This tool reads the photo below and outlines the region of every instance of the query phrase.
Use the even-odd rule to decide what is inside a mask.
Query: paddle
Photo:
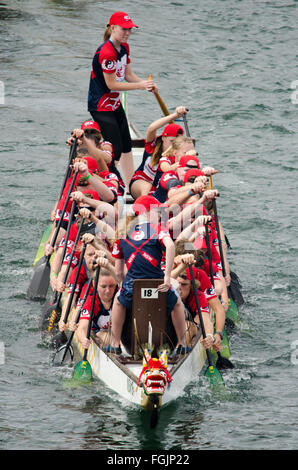
[[[77,138],[74,138],[74,142],[73,143],[70,147],[69,158],[68,163],[65,174],[64,180],[61,188],[60,193],[58,200],[60,200],[62,196],[65,186],[66,183],[70,175],[71,169],[71,165],[73,161],[76,156],[77,150]]]
[[[67,323],[67,321],[71,308],[77,285],[78,280],[80,273],[81,268],[83,263],[87,244],[83,242],[82,252],[81,250],[80,258],[75,277],[71,292],[68,301],[67,307],[64,316],[64,323]],[[58,347],[56,345],[61,343],[61,337],[63,337],[63,333],[59,332],[53,339],[52,344],[54,347]]]
[[[207,357],[208,365],[207,369],[205,373],[205,377],[207,377],[212,385],[224,385],[223,379],[219,371],[212,363],[211,355],[209,349],[206,349],[206,353]],[[194,294],[200,322],[202,333],[204,340],[206,337],[206,333],[202,315],[197,288],[195,281],[192,265],[189,265],[189,269],[191,280],[191,282]]]
[[[87,359],[88,349],[85,349],[83,357],[83,360],[78,363],[75,367],[73,375],[73,379],[84,383],[89,382],[92,378],[92,369],[90,364]],[[91,308],[86,337],[90,339],[91,328],[92,324],[94,310],[96,297],[97,293],[97,288],[100,271],[100,265],[98,265],[96,269],[96,273],[95,278],[93,289],[92,300]]]
[[[60,272],[66,253],[68,241],[69,239],[69,235],[76,206],[76,202],[74,201],[73,201],[70,214],[69,221],[66,232],[64,245],[61,257],[59,264],[58,273]],[[57,299],[58,293],[56,290],[53,297],[50,301],[49,304],[44,306],[44,313],[45,311],[47,316],[48,312],[49,308],[50,308],[57,303]],[[42,326],[43,324],[45,322],[42,322]]]
[[[73,350],[71,344],[75,331],[72,331],[68,338],[67,342],[58,348],[53,358],[53,363],[62,365],[64,361],[67,354],[68,350],[70,350],[70,355],[72,360],[73,358]],[[91,277],[88,282],[87,288],[82,301],[75,320],[75,323],[78,324],[80,317],[82,308],[86,300],[90,290],[93,281],[92,277]],[[62,352],[62,357],[60,360],[61,354]]]
[[[27,297],[31,300],[45,300],[47,293],[49,285],[50,275],[50,259],[51,255],[47,255],[42,258],[36,267],[34,273],[27,291]],[[69,200],[75,181],[78,172],[75,172],[72,179],[62,211],[59,221],[57,225],[50,245],[54,248],[62,222]]]
[[[164,102],[158,92],[153,92],[158,103],[165,116],[168,116],[170,114],[167,107],[166,106]],[[153,78],[152,74],[149,74],[148,76],[148,80],[153,80]],[[170,121],[173,122],[175,121]]]
[[[67,280],[70,270],[72,262],[77,246],[82,230],[83,222],[84,224],[84,219],[82,218],[79,225],[77,234],[74,243],[70,256],[68,261],[66,270],[63,279],[63,280],[64,285],[67,281]],[[47,329],[49,332],[52,330],[58,311],[60,314],[60,304],[63,293],[64,292],[57,292],[56,303],[51,306],[50,311],[50,316]],[[45,317],[48,318],[49,316],[49,311],[47,311]],[[62,260],[63,262],[63,257]]]
[[[212,263],[212,256],[210,246],[210,242],[208,230],[208,224],[211,222],[207,222],[205,225],[205,232],[206,230],[205,239],[207,247],[207,248],[209,267],[210,276],[212,284],[214,288],[214,279]],[[218,357],[216,364],[217,367],[223,369],[230,369],[234,368],[234,366],[231,361],[230,361],[226,358],[223,357],[220,352],[216,352]]]
[[[190,134],[187,121],[186,116],[186,114],[183,114],[183,119],[186,135],[187,137],[191,137]]]
[[[208,367],[204,375],[210,380],[211,385],[224,385],[223,379],[220,373],[217,368],[213,366],[210,352],[207,348],[206,351],[207,359],[208,363]],[[191,277],[191,281],[195,299],[197,309],[203,338],[205,339],[206,337],[205,327],[203,321],[202,315],[200,307],[198,295],[192,265],[189,265],[189,269]]]

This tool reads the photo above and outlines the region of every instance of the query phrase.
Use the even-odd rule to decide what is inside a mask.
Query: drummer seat
[[[176,335],[171,322],[166,314],[166,293],[160,292],[156,289],[164,281],[161,279],[136,279],[133,283],[133,291],[132,312],[127,312],[122,337],[122,342],[126,349],[135,359],[140,356],[141,345],[148,344],[152,337],[152,344],[156,346],[152,354],[156,357],[158,348],[167,343],[171,348],[176,340]]]

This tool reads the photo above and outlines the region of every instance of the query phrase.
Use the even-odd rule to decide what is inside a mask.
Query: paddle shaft
[[[214,288],[214,279],[212,263],[212,255],[210,245],[209,233],[208,222],[205,225],[205,232],[206,230],[205,239],[207,247],[207,252],[209,265],[210,277],[213,286]]]
[[[155,97],[161,109],[165,116],[171,115],[168,109],[158,92],[154,92]],[[152,74],[149,74],[148,76],[148,80],[153,80],[153,78]],[[170,121],[173,122],[175,121]]]
[[[90,315],[87,331],[86,337],[88,338],[86,339],[90,339],[90,335],[91,331],[93,316],[95,304],[96,299],[98,282],[100,271],[100,265],[98,265],[96,269],[96,273],[94,283],[93,289],[92,300]],[[87,358],[88,349],[85,349],[83,359],[84,362],[85,360],[86,362]]]
[[[183,114],[183,118],[184,124],[186,135],[187,137],[191,137],[190,134],[187,121],[186,116],[186,114]]]
[[[195,298],[196,305],[200,322],[201,329],[202,331],[202,335],[205,340],[206,336],[206,333],[201,311],[200,306],[197,290],[192,265],[189,265],[189,269],[191,277],[191,281],[194,294]],[[209,366],[213,367],[210,351],[206,348],[206,353]]]
[[[93,280],[94,279],[90,278],[83,298],[79,309],[75,320],[75,323],[78,324],[80,317],[82,308],[84,304],[85,303],[91,287]],[[61,364],[62,364],[66,356],[68,350],[72,341],[75,331],[72,331],[65,346],[64,347],[65,350],[63,356],[61,360]]]
[[[219,248],[222,266],[223,277],[224,276],[225,278],[226,274],[225,265],[223,252],[222,243],[220,232],[219,222],[218,217],[216,200],[214,198],[212,201],[214,215],[216,227],[216,229],[218,237]]]
[[[67,266],[66,271],[64,275],[63,282],[65,284],[67,280],[74,255],[78,243],[84,220],[83,218],[82,218],[79,225],[78,232],[76,236],[74,244]],[[54,323],[57,313],[56,311],[60,303],[63,293],[64,292],[59,292],[59,294],[56,290],[55,298],[54,302],[55,302],[49,322],[48,331],[51,331],[54,325]],[[61,265],[61,267],[64,259],[63,255]],[[67,244],[67,242],[65,238],[65,247]],[[70,222],[69,220],[69,224],[70,226]]]
[[[72,162],[76,155],[77,149],[77,138],[75,138],[73,143],[70,148],[69,157],[68,163],[64,179],[61,189],[60,194],[58,200],[60,200],[62,196],[65,186],[66,182],[69,177],[70,173],[70,166],[72,163]]]
[[[78,172],[75,172],[72,179],[66,198],[58,223],[55,230],[54,235],[51,241],[51,245],[53,248],[55,244],[58,236],[59,231],[61,227],[63,219],[67,206],[69,202],[70,195],[73,189],[74,185]],[[49,259],[51,255],[48,255],[47,258]]]
[[[87,245],[84,242],[83,247],[81,253],[79,262],[75,278],[70,295],[69,299],[68,300],[67,308],[64,315],[64,323],[66,323],[69,315],[73,300],[77,284],[80,273],[80,272],[84,258],[85,253]]]

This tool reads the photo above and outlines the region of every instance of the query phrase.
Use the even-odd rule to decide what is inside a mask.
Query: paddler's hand
[[[203,191],[205,187],[205,183],[201,181],[196,181],[198,182],[192,183],[193,184],[186,186],[195,194],[197,194]]]
[[[100,256],[102,257],[96,257],[95,262],[96,260],[97,265],[98,265],[104,268],[107,268],[109,264],[109,262],[107,258]]]
[[[70,196],[71,198],[71,200],[73,200],[77,202],[81,202],[83,203],[85,199],[85,198],[84,194],[80,191],[75,191],[73,192],[72,192]]]
[[[171,285],[171,283],[170,278],[166,278],[165,276],[164,281],[164,282],[157,287],[157,290],[160,292],[166,292],[170,289]]]
[[[194,264],[196,261],[194,255],[190,253],[186,253],[186,254],[181,255],[181,260],[183,264],[187,265]]]
[[[54,249],[50,243],[47,243],[45,247],[44,252],[45,256],[49,256],[53,254],[52,253],[54,252]]]
[[[78,327],[78,323],[77,323],[73,320],[72,319],[69,323],[68,328],[70,331],[76,331]]]
[[[218,171],[218,170],[213,169],[215,168],[209,167],[204,167],[202,170],[205,175],[207,176],[211,176],[219,172]]]
[[[82,242],[86,244],[89,244],[93,242],[95,237],[94,236],[93,234],[89,233],[85,233],[81,238]]]
[[[185,116],[188,112],[187,108],[183,106],[178,106],[176,109],[177,118],[178,117],[180,117],[184,115],[185,113]]]
[[[85,219],[90,219],[92,214],[90,210],[86,208],[82,208],[79,210],[79,214]]]
[[[57,292],[61,292],[62,294],[66,288],[66,284],[61,281],[58,276],[57,280],[56,281],[56,290]]]
[[[74,171],[78,171],[81,176],[84,177],[88,176],[89,173],[87,164],[85,162],[81,161],[82,162],[75,162],[73,166],[74,170]]]
[[[203,203],[208,201],[209,200],[213,199],[217,199],[219,192],[216,190],[206,190],[203,194]]]
[[[60,318],[59,322],[58,323],[58,327],[60,332],[62,332],[66,331],[68,327],[68,323],[65,323],[63,319]]]
[[[153,80],[142,80],[138,82],[139,89],[148,90],[146,91],[153,92],[157,92],[157,87]]]
[[[81,343],[84,349],[88,349],[89,348],[91,344],[91,340],[86,337],[83,339],[82,339]]]

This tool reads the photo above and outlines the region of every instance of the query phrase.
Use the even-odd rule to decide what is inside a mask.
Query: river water
[[[1,347],[0,384],[0,448],[14,450],[78,449],[91,450],[129,450],[298,449],[298,370],[296,352],[298,336],[297,319],[297,171],[298,100],[297,33],[298,1],[234,0],[121,1],[69,0],[2,0],[0,7],[1,62],[0,79],[5,91],[0,107],[1,125],[1,234],[0,341]],[[130,38],[133,70],[144,78],[151,72],[170,111],[180,104],[189,107],[188,123],[202,162],[218,169],[213,185],[220,190],[218,211],[232,247],[229,257],[232,268],[241,279],[245,303],[240,309],[241,321],[230,336],[231,357],[236,369],[223,372],[226,385],[224,395],[213,394],[201,376],[185,390],[185,395],[163,410],[157,428],[151,431],[143,413],[121,400],[96,380],[90,388],[67,389],[62,381],[72,373],[68,368],[51,367],[49,350],[42,345],[38,322],[43,306],[27,300],[25,295],[32,272],[31,266],[42,234],[62,183],[68,152],[64,142],[72,129],[88,118],[86,104],[91,60],[110,15],[118,9],[127,11],[140,27]],[[143,135],[149,123],[160,116],[161,112],[153,96],[141,91],[129,92],[128,115]]]

